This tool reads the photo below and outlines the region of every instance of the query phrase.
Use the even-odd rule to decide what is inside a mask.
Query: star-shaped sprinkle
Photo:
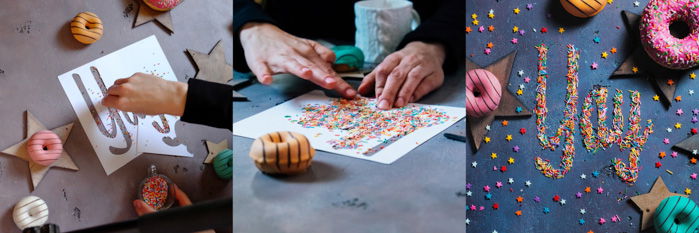
[[[508,184],[510,184],[514,183],[514,178],[510,178],[512,177],[508,178]]]
[[[596,70],[598,67],[598,63],[594,62],[591,64],[591,69]]]
[[[670,133],[673,131],[672,128],[668,128],[670,127],[666,128],[666,130],[669,134]]]
[[[676,158],[678,156],[678,152],[674,151],[671,153],[671,157]]]
[[[696,180],[697,178],[697,173],[692,173],[690,176],[691,179]]]
[[[692,191],[691,189],[687,188],[685,188],[684,193],[687,195],[691,195]]]
[[[633,68],[632,66],[632,71],[633,73],[637,73],[638,72],[638,68],[634,66]]]
[[[523,202],[523,198],[524,199],[522,196],[518,196],[516,199],[517,202],[519,203]]]
[[[564,34],[565,30],[563,27],[559,27],[558,32],[562,34],[563,32]]]
[[[690,163],[695,164],[697,163],[697,159],[695,158],[691,158],[690,161]],[[696,155],[697,150],[693,150],[693,154]]]
[[[476,19],[475,18],[472,22],[473,25],[478,25],[479,23],[480,22]]]
[[[510,157],[508,160],[509,165],[510,164],[513,164],[515,162],[514,158]]]
[[[593,171],[592,174],[594,177],[598,177],[599,175],[599,171]]]
[[[668,138],[664,138],[663,141],[664,144],[670,144],[670,139]]]
[[[524,73],[524,71],[522,70],[520,70],[517,72],[518,76],[522,77]]]
[[[581,218],[581,219],[578,220],[578,222],[581,226],[582,225],[585,223],[585,220]]]
[[[554,195],[552,199],[554,202],[559,202],[561,199],[559,195]]]
[[[492,198],[492,194],[490,193],[488,193],[483,197],[487,200],[491,200]]]
[[[680,129],[682,125],[681,126],[681,122],[680,124],[679,122],[675,124],[674,127],[678,129]]]
[[[531,10],[533,8],[533,4],[532,3],[528,3],[526,6],[527,11],[528,10]]]
[[[495,29],[496,28],[492,25],[491,24],[488,28],[489,33],[490,32],[493,32]]]
[[[671,86],[675,84],[675,82],[671,79],[669,79],[666,81],[667,85],[670,85]]]
[[[486,185],[483,187],[483,190],[486,192],[490,192],[491,188],[490,186]]]
[[[478,15],[474,13],[471,15],[472,20],[473,19],[477,19]]]
[[[466,225],[470,225],[471,220],[468,218],[465,220]]]
[[[618,50],[614,47],[610,49],[610,52],[613,54],[615,54],[617,51]]]
[[[518,39],[516,38],[512,38],[512,40],[510,42],[513,44],[517,44],[518,43]]]
[[[674,98],[676,102],[678,102],[682,101],[682,96],[677,96]]]
[[[478,31],[482,33],[484,30],[485,32],[485,27],[484,26],[480,26],[478,29]]]
[[[465,32],[468,33],[472,32],[472,31],[471,27],[466,26],[468,27],[465,28]]]
[[[525,83],[529,83],[531,81],[530,77],[525,77],[524,80]]]
[[[467,190],[466,195],[470,197],[471,195],[472,197],[472,192],[470,191],[468,191]]]
[[[600,218],[598,222],[600,225],[605,224],[606,223],[606,219],[604,218]]]
[[[548,31],[549,30],[545,27],[542,27],[540,30],[541,33],[547,33]]]
[[[522,89],[518,89],[516,92],[517,95],[522,95],[523,94],[523,90]]]
[[[471,166],[474,168],[476,168],[478,164],[475,160],[474,162],[471,163]]]
[[[615,1],[613,0],[607,0],[608,5],[609,4],[611,4]]]
[[[522,37],[526,32],[524,30],[519,30],[518,32]]]
[[[503,186],[502,182],[498,181],[497,181],[495,186],[498,188],[501,188]]]
[[[680,116],[684,113],[682,109],[680,108],[676,110],[676,114]]]
[[[491,54],[491,49],[487,48],[485,49],[484,50],[484,54],[489,55]]]
[[[580,177],[582,179],[586,179],[587,176],[585,174],[581,174]]]
[[[519,152],[520,148],[520,147],[516,145],[513,147],[513,151],[515,152]]]
[[[530,182],[532,181],[527,180],[526,182],[525,180],[525,186],[529,187],[529,185],[530,187],[532,183]]]
[[[546,214],[550,213],[550,209],[548,207],[544,207],[543,209],[543,213]]]
[[[520,84],[519,87],[519,89],[525,89],[525,88],[524,84]]]
[[[600,43],[600,38],[599,37],[595,37],[593,40],[594,43]]]
[[[512,139],[512,135],[508,134],[505,139],[508,141],[511,141]]]
[[[693,89],[689,89],[688,92],[689,95],[693,95],[694,94],[694,90]]]
[[[518,26],[514,26],[512,29],[513,33],[517,33],[519,30]]]
[[[698,122],[699,120],[696,116],[693,116],[691,122],[694,123]]]
[[[611,221],[616,223],[617,222],[621,221],[618,215],[614,215],[611,219]]]
[[[492,158],[490,159],[496,159],[498,157],[497,154],[498,153],[493,153],[495,152],[491,153],[490,157]]]
[[[515,112],[519,113],[523,111],[521,110],[523,110],[521,106],[518,106],[515,108]]]
[[[659,168],[663,165],[659,162],[655,162],[655,167],[657,168]]]
[[[602,58],[606,59],[608,56],[607,52],[602,52],[601,55]]]
[[[659,96],[657,95],[655,95],[651,98],[655,101],[659,101]]]
[[[495,16],[494,12],[493,12],[491,8],[491,12],[489,12],[487,16],[489,16],[487,17],[493,19]]]
[[[664,152],[660,152],[658,156],[658,157],[662,159],[663,158],[666,156],[666,152],[662,151]]]
[[[471,205],[470,208],[470,210],[474,211],[478,209],[477,208],[475,205]]]
[[[496,210],[499,208],[499,204],[498,203],[494,203],[492,206],[493,209]]]
[[[526,134],[526,129],[524,128],[520,128],[519,133],[520,131],[521,136],[522,135]]]
[[[601,194],[605,191],[604,190],[602,187],[598,187],[597,189],[597,193],[600,194]]]
[[[520,13],[520,9],[518,8],[514,8],[516,9],[513,9],[514,14],[519,14]]]
[[[541,198],[537,196],[535,196],[533,200],[537,203],[541,202]]]
[[[502,126],[507,126],[509,123],[509,121],[505,120],[504,119],[501,123]]]
[[[500,171],[503,172],[507,171],[507,166],[504,166],[504,165],[500,167]]]
[[[484,140],[485,143],[489,143],[491,140],[491,138],[489,137],[485,137]]]
[[[486,125],[485,128],[488,132],[489,131],[491,130],[491,126],[490,125]]]
[[[693,72],[689,75],[691,79],[695,79],[696,78],[696,74]]]
[[[515,210],[515,215],[520,216],[522,215],[522,211],[521,210],[517,210],[516,212]]]
[[[697,128],[692,128],[691,127],[690,132],[692,135],[699,133],[698,132]]]
[[[566,200],[564,199],[560,199],[562,200],[558,203],[562,206],[566,204]]]
[[[640,2],[638,1],[634,1],[633,3],[634,7],[639,7],[640,6]]]
[[[580,192],[578,192],[575,194],[576,198],[581,198],[583,194]]]
[[[586,210],[584,209],[580,209],[579,213],[580,211],[580,214],[583,214],[583,216],[586,212]]]

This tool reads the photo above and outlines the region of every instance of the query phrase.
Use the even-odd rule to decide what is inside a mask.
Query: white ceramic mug
[[[371,65],[377,65],[387,56],[394,51],[405,35],[415,29],[420,23],[420,18],[417,12],[413,8],[412,2],[403,0],[366,0],[354,3],[356,34],[355,35],[355,46],[361,49],[365,56],[365,62]]]

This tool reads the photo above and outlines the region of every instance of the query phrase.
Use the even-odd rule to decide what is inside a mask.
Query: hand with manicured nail
[[[257,77],[258,81],[264,84],[271,84],[273,74],[289,73],[310,81],[326,89],[334,90],[344,97],[353,98],[357,92],[332,69],[332,64],[335,60],[335,54],[329,49],[312,40],[300,38],[287,33],[272,24],[264,23],[247,23],[240,31],[240,40],[248,66]]]
[[[407,44],[404,48],[389,55],[369,74],[365,77],[358,89],[359,93],[365,96],[372,92],[372,86],[378,102],[377,107],[380,109],[387,110],[393,107],[402,107],[421,98],[442,85],[444,80],[444,73],[442,68],[445,58],[445,49],[441,44],[427,43],[415,41]]]
[[[141,216],[147,214],[151,214],[157,211],[141,200],[134,200],[132,204],[133,204],[134,209],[138,216]],[[177,185],[173,185],[175,192],[175,198],[177,201],[179,206],[188,206],[192,204],[191,200],[189,198]],[[212,230],[206,230],[197,232],[198,233],[216,233]]]
[[[124,111],[151,115],[166,114],[180,116],[183,114],[187,96],[188,84],[165,80],[153,75],[141,73],[136,73],[130,77],[119,79],[107,90],[107,94],[101,102],[104,106],[118,109]]]

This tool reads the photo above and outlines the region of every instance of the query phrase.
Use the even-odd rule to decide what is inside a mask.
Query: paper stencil
[[[232,134],[250,138],[256,138],[270,132],[279,131],[292,131],[305,134],[315,149],[386,164],[390,164],[410,151],[455,123],[465,116],[465,108],[415,104],[411,104],[403,108],[385,111],[376,109],[374,99],[363,98],[354,100],[346,100],[331,98],[316,90],[303,95],[250,117],[234,123]]]
[[[151,36],[126,47],[58,76],[60,82],[103,167],[108,175],[143,153],[151,153],[191,157],[185,146],[175,141],[176,135],[174,124],[180,118],[167,115],[149,116],[125,112],[103,106],[101,102],[105,95],[107,88],[113,84],[115,80],[128,77],[137,72],[150,73],[171,81],[177,80],[155,36]]]

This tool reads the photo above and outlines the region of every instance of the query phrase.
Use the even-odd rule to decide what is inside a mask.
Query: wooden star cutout
[[[149,7],[145,4],[139,1],[138,0],[139,4],[139,8],[133,27],[137,27],[141,25],[154,20],[157,21],[171,33],[173,33],[174,29],[171,16],[170,11],[163,12],[154,10]]]
[[[223,84],[232,85],[234,87],[249,84],[251,79],[243,79],[235,80],[230,84],[229,83],[233,78],[233,67],[225,62],[225,51],[220,40],[219,40],[209,54],[202,53],[188,49],[186,49],[196,64],[198,71],[195,78]],[[248,98],[233,90],[233,100],[245,100]]]
[[[673,147],[681,150],[687,153],[691,154],[695,150],[699,150],[699,134],[690,137],[686,139],[681,141],[673,146]],[[693,155],[691,156],[695,156],[697,155]]]
[[[639,27],[640,15],[635,14],[627,11],[622,11],[622,15],[630,37],[628,40],[633,42],[634,50],[617,69],[612,75],[611,78],[627,77],[641,75],[648,79],[660,93],[663,101],[666,107],[670,106],[674,97],[676,88],[680,82],[682,77],[686,76],[687,71],[683,70],[674,70],[663,67],[654,62],[646,53],[642,47],[639,40],[640,36]],[[635,67],[643,67],[641,70]]]
[[[215,143],[210,141],[206,141],[207,151],[208,149],[208,154],[204,162],[206,164],[210,164],[217,155],[222,151],[228,148],[228,141],[225,139],[218,143]]]
[[[516,56],[516,50],[508,55],[482,69],[488,70],[496,76],[500,82],[503,89],[501,99],[498,108],[494,111],[484,116],[479,118],[468,116],[468,124],[473,146],[474,146],[477,151],[487,132],[486,126],[491,124],[495,117],[517,117],[524,116],[528,117],[532,115],[529,109],[524,106],[507,87],[509,82],[513,64]],[[482,67],[466,59],[466,70],[478,69]],[[521,106],[521,111],[517,113],[516,108]]]
[[[642,212],[642,220],[641,231],[645,230],[653,225],[653,219],[654,213],[656,209],[662,200],[668,197],[673,196],[680,196],[687,197],[687,195],[679,194],[670,192],[664,183],[660,175],[656,180],[654,184],[649,193],[643,194],[636,196],[630,198]]]
[[[57,167],[75,171],[79,170],[76,164],[72,160],[69,154],[64,150],[59,158],[55,162],[48,166],[44,166],[33,162],[26,151],[26,144],[29,137],[39,131],[48,129],[44,125],[35,118],[28,110],[26,113],[26,130],[27,138],[16,144],[2,151],[2,153],[20,158],[27,161],[30,169],[33,188],[35,189],[51,167]],[[72,123],[50,130],[59,136],[64,146],[74,124]]]

